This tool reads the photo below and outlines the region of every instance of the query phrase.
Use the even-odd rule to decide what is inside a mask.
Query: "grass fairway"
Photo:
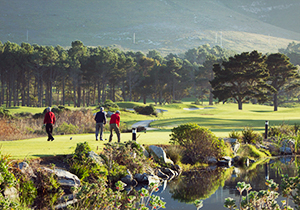
[[[263,133],[265,128],[265,120],[269,121],[269,126],[279,125],[283,123],[292,125],[296,124],[300,124],[300,108],[285,108],[279,107],[279,111],[274,112],[273,107],[260,105],[247,104],[243,104],[243,110],[238,110],[237,104],[218,104],[207,110],[202,106],[197,106],[190,103],[192,102],[185,102],[181,104],[173,104],[162,106],[157,106],[158,109],[167,110],[156,117],[151,117],[123,111],[121,114],[121,123],[126,123],[129,128],[136,122],[145,120],[154,119],[150,126],[159,129],[137,133],[137,141],[142,144],[169,144],[169,135],[173,127],[185,123],[192,122],[208,128],[218,137],[227,137],[232,130],[239,131],[243,130],[247,126],[258,132]],[[46,141],[47,137],[38,138],[14,141],[0,141],[1,149],[1,154],[9,154],[14,159],[35,158],[35,157],[56,155],[73,153],[76,147],[77,143],[89,142],[88,143],[94,151],[101,150],[107,141],[95,141],[95,134],[80,134],[76,135],[55,135],[55,140],[51,142]],[[135,105],[143,105],[140,103],[135,103],[121,102],[117,104],[122,108],[131,108]],[[121,133],[121,142],[127,141],[132,139],[132,133]],[[34,112],[29,108],[23,108],[13,110],[23,110],[20,112]],[[183,108],[200,108],[192,111]],[[116,135],[114,134],[113,142],[117,141]],[[104,138],[108,138],[108,132],[106,132]],[[43,110],[42,107],[37,109]]]
[[[95,141],[95,134],[79,134],[77,135],[54,135],[55,141],[47,141],[47,136],[43,137],[30,139],[26,140],[8,141],[0,141],[0,147],[1,153],[10,155],[12,159],[22,159],[29,158],[27,159],[35,158],[43,156],[50,156],[57,155],[72,154],[75,150],[77,143],[89,142],[88,143],[93,151],[102,150],[104,144],[108,142],[108,140],[104,141]],[[169,140],[168,141],[168,136],[170,131],[161,131],[157,132],[149,131],[145,133],[143,132],[137,134],[137,141],[142,144],[167,144]],[[132,139],[132,133],[121,133],[121,142],[127,141]],[[103,137],[108,139],[110,133],[105,133]],[[115,133],[113,137],[113,142],[118,141]],[[72,137],[72,140],[69,138]]]

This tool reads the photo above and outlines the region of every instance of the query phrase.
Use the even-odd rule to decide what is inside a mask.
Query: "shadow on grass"
[[[9,108],[4,108],[9,110],[12,109],[20,109],[20,107],[7,107]]]
[[[150,124],[155,128],[158,127],[158,128],[167,126],[174,127],[187,123],[196,123],[200,126],[202,126],[207,127],[212,130],[223,129],[232,130],[232,128],[241,129],[245,127],[254,127],[258,129],[261,129],[265,127],[265,120],[238,119],[233,119],[211,118],[193,117],[189,117],[185,118],[175,118],[156,121]],[[275,125],[288,124],[292,125],[298,123],[300,123],[300,122],[297,118],[297,120],[274,120],[270,121],[270,125]],[[267,116],[266,119],[267,121]]]
[[[275,112],[273,110],[250,110],[248,111],[260,113],[264,113]]]

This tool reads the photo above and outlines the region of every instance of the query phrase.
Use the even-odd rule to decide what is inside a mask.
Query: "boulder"
[[[232,151],[234,152],[235,155],[240,147],[240,144],[238,140],[239,139],[231,138],[224,138],[223,140],[228,143],[230,143]]]
[[[163,161],[163,163],[170,164],[174,164],[173,161],[167,158],[166,155],[165,151],[160,147],[154,146],[155,145],[150,145],[149,147],[150,153],[154,156],[155,160],[159,161]]]
[[[295,141],[292,139],[286,139],[284,140],[283,140],[281,144],[282,146],[280,148],[280,153],[291,155],[292,154],[295,147]]]
[[[215,157],[206,157],[205,161],[209,164],[217,164],[218,161],[217,160]]]
[[[170,179],[174,177],[179,175],[178,174],[177,172],[172,170],[173,169],[167,168],[161,168],[160,170],[165,174],[169,176],[169,180]]]
[[[93,151],[91,151],[88,153],[88,157],[90,158],[99,165],[104,165],[105,163],[105,162],[102,158],[102,157],[97,154]]]
[[[130,171],[127,169],[127,174],[126,176],[121,178],[121,181],[127,185],[131,186],[135,186],[137,185],[137,181],[133,179],[133,177]]]
[[[231,167],[232,163],[232,158],[228,156],[225,156],[220,159],[222,160],[219,160],[217,164],[218,166]]]
[[[171,167],[171,169],[177,172],[178,173],[177,177],[178,176],[182,173],[182,168],[178,165],[176,165],[172,164]]]
[[[134,179],[139,183],[147,183],[149,185],[151,183],[158,183],[156,184],[160,183],[160,178],[158,176],[150,174],[142,173],[144,174],[136,174],[134,175]]]
[[[61,186],[68,187],[79,187],[81,183],[80,184],[80,179],[75,175],[65,170],[59,169],[55,169],[53,170],[48,168],[44,168],[44,170],[49,172],[52,173],[56,173],[54,174],[58,177],[58,181]]]
[[[280,148],[280,153],[291,155],[292,153],[292,151],[290,147],[283,146],[281,147]]]
[[[158,169],[156,171],[156,175],[161,178],[164,179],[169,179],[169,176],[161,171],[162,170]]]
[[[22,173],[27,175],[31,178],[36,178],[36,176],[33,171],[33,170],[29,165],[27,162],[22,162],[20,163],[19,163],[18,167],[21,171]]]
[[[8,187],[6,188],[5,189],[3,193],[5,198],[7,198],[12,201],[18,200],[19,198],[19,194],[18,190],[14,187],[10,187],[9,189]]]
[[[143,151],[144,156],[148,158],[150,157],[150,155],[148,151],[141,145],[140,145]]]

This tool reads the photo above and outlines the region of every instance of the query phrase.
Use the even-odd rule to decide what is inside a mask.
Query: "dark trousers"
[[[47,123],[46,126],[46,131],[48,135],[48,140],[50,140],[54,139],[52,135],[53,128],[53,124],[49,123]]]

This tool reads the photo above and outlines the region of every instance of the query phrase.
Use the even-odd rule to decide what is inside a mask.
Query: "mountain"
[[[8,0],[0,0],[1,11],[0,17],[0,41],[3,43],[9,40],[16,43],[27,42],[34,44],[69,47],[72,41],[79,40],[88,46],[115,46],[123,50],[129,50],[147,52],[153,49],[160,51],[164,55],[171,53],[181,53],[204,44],[217,45],[239,52],[255,50],[262,52],[277,52],[279,48],[286,48],[291,41],[300,42],[300,23],[299,18],[300,2],[293,0],[195,0]]]

